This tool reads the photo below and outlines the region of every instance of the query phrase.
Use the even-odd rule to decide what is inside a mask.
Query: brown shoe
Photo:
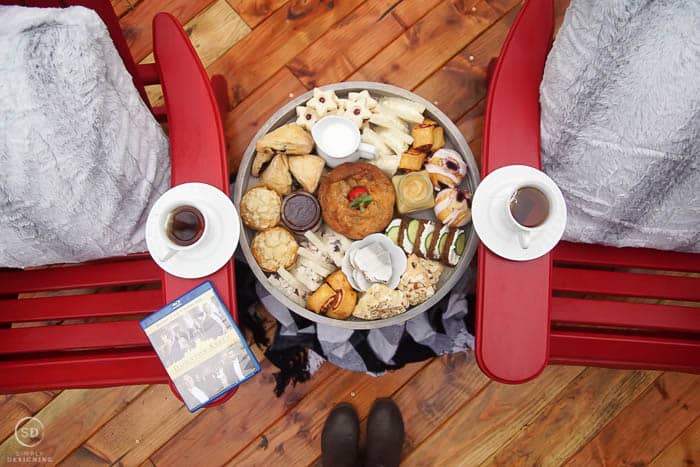
[[[321,441],[322,453],[322,463],[323,467],[355,467],[357,463],[359,450],[358,446],[359,440],[359,420],[356,412],[352,405],[348,403],[341,403],[332,409],[327,418],[323,429]]]
[[[374,402],[368,417],[367,428],[367,444],[365,458],[365,467],[396,467],[400,464],[405,436],[403,420],[398,406],[390,399],[379,399]]]

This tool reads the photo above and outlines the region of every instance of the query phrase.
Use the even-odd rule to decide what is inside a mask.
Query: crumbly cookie
[[[296,260],[297,256],[298,244],[292,234],[285,228],[279,226],[259,232],[255,236],[251,244],[251,251],[259,266],[266,272],[276,272],[280,267],[288,268],[292,266]]]
[[[368,290],[358,301],[352,315],[358,318],[368,320],[384,319],[401,314],[406,311],[409,303],[403,292],[399,290],[391,290],[387,286],[380,284],[374,284]]]
[[[248,190],[241,199],[240,206],[241,217],[245,225],[252,229],[259,230],[269,229],[279,224],[280,220],[281,198],[278,193],[264,186],[257,186]]]
[[[422,303],[435,294],[440,276],[444,268],[441,264],[435,261],[420,258],[412,254],[408,258],[406,271],[399,282],[398,289],[404,293],[411,306],[414,306]]]

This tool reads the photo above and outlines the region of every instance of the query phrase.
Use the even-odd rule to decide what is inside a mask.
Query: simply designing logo
[[[43,440],[44,434],[44,425],[38,418],[32,417],[24,417],[18,421],[15,427],[15,437],[19,444],[25,447],[30,448],[37,446]]]

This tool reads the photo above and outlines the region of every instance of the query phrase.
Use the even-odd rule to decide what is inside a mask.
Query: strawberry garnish
[[[347,197],[351,207],[355,209],[358,209],[362,212],[364,212],[366,208],[372,200],[372,196],[371,196],[366,188],[362,187],[354,187],[349,193]]]

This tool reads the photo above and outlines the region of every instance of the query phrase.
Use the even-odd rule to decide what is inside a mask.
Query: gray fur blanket
[[[570,213],[564,239],[580,242],[700,252],[700,0],[573,0],[548,58],[541,87],[541,127],[543,168],[561,187]]]
[[[0,7],[0,192],[0,267],[25,267],[68,262],[77,262],[147,250],[144,235],[146,218],[151,205],[170,185],[170,168],[167,138],[140,97],[101,20],[94,11],[79,7],[52,9]]]

